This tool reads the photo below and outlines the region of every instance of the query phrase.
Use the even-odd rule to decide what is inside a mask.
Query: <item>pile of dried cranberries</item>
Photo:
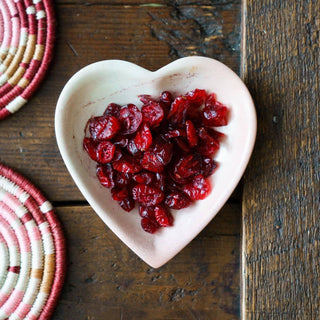
[[[170,212],[170,208],[176,210],[188,207],[194,201],[203,199],[209,194],[211,187],[208,178],[213,173],[217,165],[213,158],[219,148],[219,141],[223,135],[211,127],[227,125],[228,108],[216,100],[215,94],[208,94],[205,90],[197,89],[175,98],[167,91],[163,92],[157,100],[148,95],[140,95],[139,98],[143,105],[140,110],[133,103],[122,106],[112,103],[108,105],[102,116],[94,117],[88,120],[85,137],[83,143],[84,148],[91,158],[98,163],[96,173],[101,185],[111,189],[112,198],[126,211],[131,211],[138,202],[142,228],[149,233],[153,233],[160,227],[172,226],[173,218]]]

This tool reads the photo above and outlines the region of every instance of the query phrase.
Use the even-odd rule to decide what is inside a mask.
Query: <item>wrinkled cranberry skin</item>
[[[96,174],[100,182],[104,187],[109,188],[113,188],[115,185],[113,177],[114,177],[114,173],[111,165],[109,164],[106,165],[98,164],[96,170]]]
[[[155,206],[154,211],[155,218],[157,222],[161,227],[165,227],[172,226],[173,224],[173,218],[169,211],[164,207],[160,205],[156,205],[158,206]]]
[[[90,157],[93,160],[97,162],[98,162],[97,153],[96,149],[98,144],[98,143],[91,138],[89,138],[85,137],[83,141],[83,147]]]
[[[133,176],[133,180],[139,184],[149,184],[153,181],[154,177],[154,174],[150,172],[140,172],[142,173],[138,173]]]
[[[119,118],[121,106],[118,104],[114,103],[110,103],[105,110],[103,115],[107,115],[112,116],[114,117]]]
[[[117,201],[121,201],[126,199],[127,198],[129,194],[127,188],[123,187],[124,188],[114,187],[116,188],[112,188],[111,191],[112,198]]]
[[[118,201],[119,205],[123,208],[122,209],[128,212],[130,212],[133,208],[134,210],[135,205],[135,201],[130,197],[128,197],[120,201]]]
[[[118,171],[125,173],[136,173],[140,171],[141,169],[141,167],[139,163],[134,157],[127,155],[125,156],[124,156],[118,160],[113,162],[113,168]]]
[[[145,123],[144,122],[140,128],[139,128],[135,137],[134,142],[138,150],[143,151],[144,151],[148,150],[152,143],[152,135],[149,126]]]
[[[149,95],[140,95],[138,99],[142,102],[141,111],[133,103],[122,106],[111,102],[100,117],[93,117],[87,121],[83,143],[83,148],[93,160],[97,163],[96,174],[102,186],[110,189],[112,198],[116,201],[122,209],[128,212],[132,210],[137,202],[143,230],[150,233],[154,233],[161,227],[167,227],[173,225],[173,217],[169,210],[178,210],[186,208],[195,201],[205,199],[211,191],[209,178],[218,167],[213,157],[219,149],[224,134],[217,131],[212,127],[227,125],[229,109],[217,100],[215,94],[208,94],[204,89],[195,89],[174,98],[169,91],[164,91],[156,98]]]
[[[119,132],[121,127],[119,122],[118,119],[113,116],[105,115],[106,116],[95,117],[90,119],[89,122],[89,131],[91,135],[91,137],[95,140],[109,140],[113,137]]]
[[[147,217],[143,217],[141,220],[141,226],[143,230],[147,232],[152,234],[156,232],[159,228],[160,227],[156,221],[148,218]]]
[[[122,124],[122,134],[125,135],[131,134],[135,132],[136,132],[142,121],[142,115],[139,109],[133,104],[128,104],[120,109],[120,113],[119,117],[120,121]]]
[[[150,103],[143,105],[141,109],[143,119],[143,123],[144,122],[150,126],[150,128],[154,128],[160,125],[160,124],[164,117],[164,111],[160,104],[156,102],[150,102]]]
[[[205,102],[205,107],[203,110],[203,121],[204,125],[211,127],[212,126],[214,127],[223,126],[227,125],[228,119],[228,108],[221,103],[215,100],[215,97],[211,99],[207,99],[206,104]]]
[[[191,200],[195,201],[197,200],[201,200],[205,199],[210,192],[211,190],[211,186],[209,180],[204,178],[204,177],[200,174],[196,176],[192,182],[184,186],[183,191],[189,196]]]
[[[186,195],[179,191],[175,191],[168,194],[165,199],[165,204],[169,207],[176,210],[182,209],[188,207],[191,203],[191,202],[190,198]]]
[[[193,123],[189,120],[187,120],[186,123],[186,132],[187,140],[190,146],[191,147],[195,147],[198,143],[198,135],[195,127]]]
[[[164,195],[162,191],[161,190],[146,184],[138,184],[132,188],[132,193],[133,199],[137,201],[140,204],[146,206],[153,206],[162,202]]]
[[[101,163],[109,163],[113,158],[115,151],[115,147],[111,142],[107,141],[103,141],[98,144],[96,149],[97,157],[97,161]]]

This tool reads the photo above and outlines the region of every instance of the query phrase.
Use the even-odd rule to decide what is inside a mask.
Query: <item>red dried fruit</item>
[[[191,202],[190,198],[181,192],[179,191],[175,191],[168,194],[165,199],[165,204],[169,207],[176,210],[182,209],[188,207],[191,203]]]
[[[215,160],[210,157],[206,157],[204,156],[201,161],[200,169],[200,173],[202,174],[204,178],[206,178],[212,175],[216,168],[217,168],[217,164]]]
[[[134,140],[136,147],[141,151],[146,151],[151,146],[152,142],[152,135],[149,126],[145,123],[143,123],[138,130]]]
[[[169,91],[165,91],[161,93],[160,97],[160,101],[165,105],[168,107],[170,107],[172,102],[173,102],[173,98],[171,93]]]
[[[179,137],[184,137],[186,136],[186,132],[184,130],[180,129],[177,129],[169,131],[163,135],[167,139],[169,139]]]
[[[150,151],[146,151],[143,156],[142,160],[141,161],[141,166],[145,169],[152,172],[157,172],[159,173],[163,171],[164,169],[164,165],[160,159],[157,155]]]
[[[130,174],[121,172],[119,171],[115,171],[113,181],[114,179],[114,184],[119,188],[120,188],[124,187],[128,185],[130,181]]]
[[[208,156],[213,156],[219,149],[220,145],[219,141],[215,139],[210,136],[205,128],[201,127],[198,132],[200,139],[199,143],[198,144],[198,150],[200,154]]]
[[[114,103],[110,103],[105,110],[103,114],[103,115],[107,115],[112,116],[118,118],[119,118],[121,106],[118,104]]]
[[[183,191],[189,196],[191,200],[195,201],[196,200],[202,200],[207,197],[211,190],[211,186],[209,180],[206,179],[201,175],[200,174],[195,177],[194,178],[192,182],[184,186]]]
[[[185,96],[190,103],[197,105],[195,106],[199,107],[206,101],[207,95],[206,91],[202,89],[195,89],[185,94]]]
[[[180,96],[175,99],[171,105],[168,116],[167,117],[172,123],[179,124],[185,123],[186,116],[188,108],[189,108],[190,104],[185,96]]]
[[[228,120],[227,121],[228,113],[228,108],[220,102],[216,101],[214,96],[214,98],[207,99],[206,104],[205,102],[205,107],[203,110],[203,121],[204,125],[217,127],[218,126],[223,126],[227,124]]]
[[[83,141],[83,147],[90,157],[92,159],[95,161],[98,161],[96,149],[98,143],[91,138],[89,138],[85,137]]]
[[[104,187],[109,188],[113,188],[115,184],[113,179],[114,173],[111,165],[109,164],[104,165],[100,164],[98,164],[96,170],[96,174],[100,182]]]
[[[162,227],[172,226],[173,224],[173,218],[169,211],[167,209],[160,205],[158,205],[154,207],[155,218],[158,224]]]
[[[113,158],[115,151],[115,147],[111,142],[107,141],[103,141],[99,143],[96,148],[97,157],[97,161],[101,163],[109,163]]]
[[[91,135],[91,137],[95,140],[109,140],[113,137],[119,132],[121,127],[119,122],[118,119],[113,116],[105,115],[106,116],[95,117],[90,119],[89,122],[89,131]]]
[[[176,164],[174,168],[174,175],[179,178],[187,178],[199,172],[200,166],[199,158],[197,155],[193,154],[188,154],[188,155],[181,157]]]
[[[138,173],[133,176],[133,180],[139,184],[149,184],[153,181],[154,177],[154,174],[150,172],[140,172],[142,173]]]
[[[141,220],[141,225],[144,231],[149,232],[147,233],[152,233],[156,232],[159,227],[160,227],[157,222],[146,217],[143,217]]]
[[[111,189],[111,194],[113,199],[117,201],[121,201],[126,199],[127,198],[129,194],[127,188],[123,187],[124,188],[115,187]]]
[[[120,112],[119,119],[122,124],[122,134],[125,135],[131,134],[135,132],[136,132],[142,121],[142,115],[139,109],[133,104],[128,104],[120,109]]]
[[[153,183],[154,186],[162,191],[166,190],[165,189],[166,184],[166,180],[165,175],[160,173],[156,173],[155,175],[155,179]]]
[[[186,130],[187,140],[190,146],[191,147],[195,147],[198,143],[198,137],[196,129],[193,123],[189,120],[187,120],[186,123]]]
[[[141,111],[133,104],[122,106],[114,103],[110,103],[102,116],[89,119],[84,131],[91,136],[83,138],[83,148],[93,160],[97,162],[96,174],[101,184],[106,187],[111,189],[111,195],[125,211],[131,211],[135,205],[136,200],[139,204],[139,213],[141,217],[141,226],[146,232],[154,233],[160,226],[165,227],[173,224],[173,218],[168,208],[177,210],[188,207],[195,200],[203,199],[209,194],[211,187],[208,179],[218,166],[213,157],[219,148],[220,140],[225,135],[210,127],[223,125],[227,122],[228,110],[224,105],[217,101],[214,94],[207,95],[206,91],[202,89],[196,89],[179,96],[175,100],[169,91],[162,92],[158,99],[148,95],[140,95],[139,99],[143,103]]]
[[[135,205],[135,201],[130,197],[128,197],[120,201],[118,201],[119,204],[122,208],[123,209],[128,212],[130,212],[133,208],[134,210]]]
[[[155,214],[154,207],[152,206],[144,206],[140,205],[139,208],[139,213],[141,217],[146,217],[150,219],[155,219]]]
[[[135,200],[141,204],[147,206],[153,206],[159,203],[161,203],[164,197],[163,193],[160,189],[144,184],[138,184],[132,188],[132,195],[134,200]]]
[[[143,119],[143,122],[147,123],[151,128],[153,128],[159,126],[159,125],[163,119],[164,115],[164,111],[163,109],[158,102],[151,102],[142,106],[141,111]]]
[[[128,155],[124,155],[118,160],[113,162],[112,164],[114,169],[121,172],[126,173],[136,173],[140,171],[141,169],[141,167],[138,160],[132,156]]]

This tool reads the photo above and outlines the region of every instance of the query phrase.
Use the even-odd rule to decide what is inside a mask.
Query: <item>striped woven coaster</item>
[[[47,70],[53,54],[54,39],[55,31],[55,21],[52,0],[0,0],[0,120],[4,118],[20,109],[31,97],[40,84]]]
[[[0,163],[0,319],[37,319],[48,320],[53,312],[63,284],[66,267],[65,241],[60,224],[55,215],[51,205],[31,183],[19,174]]]

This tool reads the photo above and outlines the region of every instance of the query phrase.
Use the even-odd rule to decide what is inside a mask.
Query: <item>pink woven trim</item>
[[[3,306],[2,310],[7,314],[10,312],[21,318],[49,320],[53,312],[64,281],[66,266],[66,245],[61,226],[51,206],[39,190],[25,178],[4,165],[0,164],[0,189],[1,183],[5,183],[10,196],[6,194],[2,191],[0,205],[5,206],[4,200],[9,200],[11,207],[6,209],[10,214],[5,216],[13,223],[15,210],[19,210],[15,214],[20,214],[22,226],[16,227],[11,233],[9,241],[18,244],[25,240],[22,230],[26,223],[28,226],[28,235],[32,242],[37,242],[45,235],[52,237],[55,249],[55,269],[51,287],[48,293],[47,301],[39,312],[31,306],[22,302],[23,297],[22,292],[25,294],[24,290],[19,290],[11,291],[12,295],[0,292],[0,300]],[[20,287],[23,279],[19,278],[20,272],[19,265],[14,265],[10,262],[10,274],[14,275],[4,281],[10,280],[9,287],[12,287],[14,283],[20,282]],[[1,232],[6,225],[10,226],[7,220],[3,219],[0,214],[0,239],[7,242],[8,230],[5,237],[1,237],[6,233]],[[21,199],[23,206],[28,209],[28,213],[21,212],[21,202],[18,207],[18,202],[12,198],[12,195]],[[18,239],[14,240],[15,232],[20,234]],[[33,236],[41,229],[41,236]],[[29,227],[34,220],[36,223],[35,227]],[[48,278],[48,272],[43,275]],[[49,260],[49,255],[44,257]],[[11,249],[9,243],[7,248]]]
[[[11,47],[15,47],[17,43],[17,34],[21,32],[26,27],[28,36],[34,35],[37,38],[35,44],[43,46],[44,52],[40,60],[35,56],[33,56],[30,62],[26,63],[21,61],[17,62],[13,56],[12,61],[16,61],[12,68],[17,68],[22,63],[25,69],[25,73],[21,79],[27,80],[28,85],[21,88],[15,79],[16,85],[12,86],[10,80],[0,88],[0,120],[5,118],[12,113],[18,110],[27,102],[37,89],[42,81],[48,69],[53,56],[55,27],[55,18],[52,0],[43,0],[38,2],[34,5],[32,1],[28,0],[17,0],[13,5],[13,0],[0,0],[1,5],[0,9],[3,22],[2,35],[6,38],[2,45],[3,47],[10,46],[11,39]],[[16,21],[11,22],[9,18],[10,11]],[[18,73],[11,75],[16,78],[21,76],[21,69]],[[10,2],[11,12],[4,1]],[[41,15],[45,11],[45,18]],[[17,31],[20,24],[21,31]],[[23,58],[29,56],[29,52],[28,55],[24,55]],[[35,54],[37,51],[33,48]],[[6,107],[10,104],[10,108]]]

